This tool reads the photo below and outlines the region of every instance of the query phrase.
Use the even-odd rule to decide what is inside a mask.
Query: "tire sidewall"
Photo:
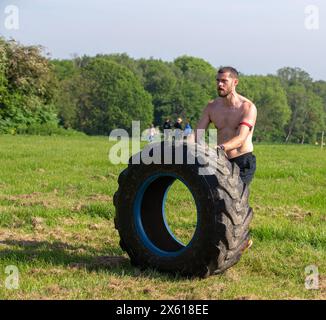
[[[200,265],[206,265],[210,257],[210,248],[212,244],[211,236],[214,234],[215,216],[213,213],[215,209],[215,204],[211,195],[211,191],[205,177],[198,174],[198,166],[194,165],[161,165],[153,164],[147,165],[142,164],[138,165],[129,165],[129,171],[128,178],[122,187],[121,185],[119,204],[117,212],[117,225],[120,236],[128,248],[128,254],[139,264],[145,267],[149,266],[168,271],[174,271],[189,272]],[[197,226],[193,238],[186,248],[182,250],[181,254],[170,256],[161,256],[152,251],[142,242],[137,230],[135,219],[134,205],[138,191],[147,179],[148,179],[158,174],[172,175],[177,177],[186,184],[193,196],[197,207]]]

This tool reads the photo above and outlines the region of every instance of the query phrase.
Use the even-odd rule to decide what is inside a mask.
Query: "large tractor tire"
[[[143,151],[130,158],[128,168],[121,172],[118,181],[119,187],[114,196],[114,204],[116,209],[115,226],[120,236],[120,246],[129,255],[132,264],[142,269],[150,267],[164,272],[178,273],[187,276],[195,276],[204,277],[214,274],[221,273],[238,262],[249,241],[249,226],[253,213],[248,204],[249,189],[241,180],[239,176],[239,168],[235,163],[231,164],[225,156],[223,151],[204,148],[197,144],[188,145],[184,143],[167,144],[163,143],[148,144]],[[171,232],[166,222],[164,210],[165,199],[169,188],[176,179],[180,180],[188,187],[195,201],[197,210],[197,226],[190,243],[186,245],[182,244]],[[154,154],[161,154],[161,162],[149,164]],[[199,169],[206,169],[210,171],[205,174],[199,174]],[[193,159],[189,165],[188,158]]]

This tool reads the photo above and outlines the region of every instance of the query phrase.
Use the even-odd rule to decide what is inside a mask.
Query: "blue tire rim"
[[[196,199],[189,185],[178,175],[170,173],[159,173],[147,178],[142,184],[136,194],[134,205],[134,221],[137,233],[144,246],[153,253],[162,257],[173,257],[178,256],[185,252],[193,243],[193,241],[197,233],[199,222],[198,208],[196,200],[196,227],[193,235],[190,241],[187,245],[178,240],[171,230],[166,219],[165,208],[166,199],[171,185],[177,180],[181,181],[188,189],[191,193],[193,198]]]

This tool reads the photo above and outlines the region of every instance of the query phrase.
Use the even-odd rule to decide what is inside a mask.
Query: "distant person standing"
[[[148,130],[148,141],[151,143],[153,140],[156,134],[156,130],[153,124],[151,124],[151,126]]]
[[[163,125],[164,138],[165,140],[169,140],[170,136],[171,136],[171,132],[172,126],[171,122],[169,118],[167,118]]]
[[[181,139],[183,134],[182,119],[180,118],[178,118],[174,125],[175,133],[175,138],[176,140],[180,140]]]
[[[192,131],[192,130],[191,126],[189,122],[187,122],[185,127],[184,130],[184,136],[186,137],[190,135],[191,135]]]

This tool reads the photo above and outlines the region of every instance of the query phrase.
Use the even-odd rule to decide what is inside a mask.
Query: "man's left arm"
[[[236,136],[230,140],[224,143],[223,144],[225,153],[226,152],[227,152],[241,147],[246,140],[249,134],[253,128],[256,122],[257,114],[257,110],[254,104],[250,104],[246,109],[242,118],[242,119],[239,124],[239,130],[237,136]]]

